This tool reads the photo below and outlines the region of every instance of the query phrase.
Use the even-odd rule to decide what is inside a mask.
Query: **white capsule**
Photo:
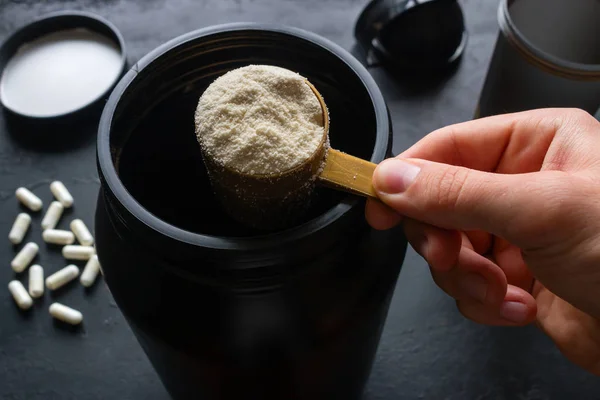
[[[29,268],[29,285],[28,289],[29,293],[32,298],[38,298],[42,296],[44,292],[44,272],[43,268],[39,265],[35,264]]]
[[[57,201],[53,201],[50,205],[43,219],[42,218],[41,226],[43,230],[50,229],[54,229],[58,223],[63,213],[64,209],[63,205]]]
[[[21,243],[31,223],[31,217],[26,213],[20,213],[16,218],[11,229],[9,233],[9,241],[13,244],[17,245]]]
[[[83,319],[82,313],[75,309],[71,308],[59,303],[53,303],[49,308],[49,312],[52,317],[66,323],[73,325],[77,325],[81,323]]]
[[[75,235],[80,244],[86,246],[90,246],[94,243],[94,239],[92,235],[85,224],[81,219],[74,219],[70,225],[71,229]]]
[[[11,266],[15,273],[19,273],[23,272],[29,265],[36,256],[40,247],[36,243],[30,242],[24,246],[21,250],[14,258],[11,263]]]
[[[14,280],[8,283],[8,288],[13,298],[20,309],[25,310],[29,309],[32,305],[33,301],[20,281]]]
[[[74,279],[79,275],[79,268],[74,265],[69,265],[51,275],[46,278],[46,286],[51,290],[55,290],[65,285],[70,282]]]
[[[42,236],[43,240],[47,243],[59,245],[66,245],[74,243],[75,239],[74,235],[71,231],[51,229],[43,230]]]
[[[16,196],[19,201],[28,208],[33,211],[38,211],[42,209],[43,204],[42,200],[30,191],[23,187],[21,187],[16,190]]]
[[[100,270],[100,266],[97,255],[93,255],[89,260],[84,268],[80,278],[80,281],[83,286],[88,287],[92,286],[96,279],[98,275]]]
[[[94,247],[90,246],[68,245],[63,247],[62,252],[64,258],[72,260],[89,260],[95,253]]]
[[[74,201],[72,196],[68,190],[62,182],[58,181],[55,181],[50,184],[50,189],[53,194],[58,201],[66,208],[70,208],[73,204]]]

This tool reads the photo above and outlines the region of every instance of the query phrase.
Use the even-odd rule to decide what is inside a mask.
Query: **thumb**
[[[376,169],[373,178],[373,185],[380,200],[401,214],[420,221],[446,229],[470,230],[475,229],[483,230],[504,238],[516,244],[522,240],[530,240],[532,235],[542,232],[559,222],[561,208],[566,200],[560,195],[568,189],[567,175],[558,171],[552,171],[510,175],[485,172],[456,166],[415,159],[403,159],[395,158],[383,161]]]

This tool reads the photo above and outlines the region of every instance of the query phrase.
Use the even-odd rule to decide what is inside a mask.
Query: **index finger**
[[[562,109],[542,109],[488,117],[448,126],[434,131],[397,157],[404,158],[417,158],[489,172],[508,173],[521,173],[539,171],[549,148],[561,124],[561,119],[570,110]]]

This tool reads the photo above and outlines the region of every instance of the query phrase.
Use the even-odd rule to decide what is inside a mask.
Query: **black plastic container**
[[[383,232],[371,230],[364,220],[364,199],[321,188],[308,219],[287,230],[265,233],[246,228],[229,219],[214,199],[194,135],[193,114],[199,96],[216,77],[231,69],[248,64],[270,64],[289,68],[307,76],[323,95],[331,111],[331,146],[380,163],[391,151],[391,125],[383,97],[367,71],[345,50],[317,35],[291,28],[250,24],[235,24],[208,28],[179,37],[153,51],[133,67],[119,83],[107,103],[99,126],[98,161],[102,185],[96,216],[97,248],[107,285],[173,399],[359,399],[372,364],[407,244],[399,229]]]

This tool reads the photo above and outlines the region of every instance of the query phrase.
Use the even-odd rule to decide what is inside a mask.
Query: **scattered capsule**
[[[68,245],[63,247],[62,252],[64,258],[72,260],[89,260],[95,253],[94,247],[90,246]]]
[[[44,270],[40,265],[36,264],[29,267],[29,283],[28,292],[32,298],[38,298],[42,296],[44,292]]]
[[[80,278],[80,281],[83,286],[88,287],[92,286],[96,279],[100,271],[100,266],[97,255],[93,255],[89,260],[84,268]]]
[[[16,190],[16,196],[19,201],[28,208],[33,211],[36,212],[42,209],[43,204],[42,200],[30,191],[23,187],[21,187]]]
[[[51,275],[46,278],[46,285],[48,289],[52,290],[56,290],[70,282],[74,279],[79,275],[79,268],[74,265],[69,265]]]
[[[13,244],[17,245],[21,243],[31,223],[31,217],[26,213],[20,213],[16,218],[11,229],[9,233],[9,241]]]
[[[54,229],[58,223],[63,213],[65,207],[61,203],[57,201],[53,201],[50,205],[43,219],[42,218],[41,226],[43,230],[50,229]]]
[[[65,186],[61,181],[55,181],[50,184],[50,189],[53,194],[58,201],[66,208],[70,208],[73,204],[74,201],[72,196],[68,190]]]
[[[81,323],[83,319],[82,313],[79,311],[59,303],[53,303],[49,308],[49,312],[52,317],[68,324],[77,325]]]
[[[11,263],[11,266],[15,273],[19,273],[23,272],[29,265],[36,256],[39,250],[39,246],[35,243],[29,241],[14,258]]]
[[[70,225],[71,229],[75,235],[80,244],[86,246],[90,246],[94,243],[94,239],[92,235],[85,224],[81,219],[74,219]]]
[[[25,288],[21,282],[17,280],[14,280],[8,283],[8,288],[16,303],[20,309],[25,310],[29,309],[32,306],[33,302],[32,298],[30,297]]]
[[[46,229],[48,230],[43,231],[42,236],[43,240],[47,243],[61,245],[68,245],[74,243],[75,239],[74,235],[71,231],[51,229]]]

